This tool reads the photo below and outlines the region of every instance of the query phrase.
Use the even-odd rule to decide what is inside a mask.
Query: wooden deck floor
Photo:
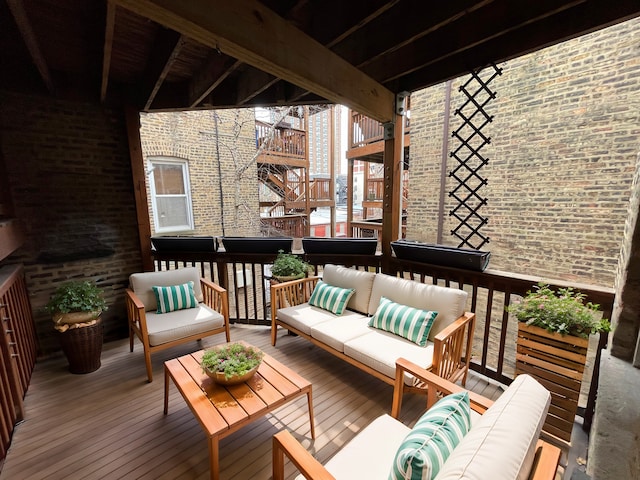
[[[112,342],[104,345],[101,368],[89,375],[68,374],[66,360],[61,357],[37,363],[25,402],[26,420],[16,427],[11,446],[0,475],[0,480],[73,479],[209,479],[207,444],[203,432],[174,386],[170,388],[169,415],[163,415],[163,384],[162,365],[166,360],[224,340],[220,335],[203,341],[161,352],[153,356],[154,382],[147,384],[141,345],[137,343],[133,353],[129,352],[128,341]],[[380,414],[391,412],[392,387],[366,374],[299,338],[281,334],[276,349],[270,345],[269,330],[263,327],[232,326],[232,340],[241,339],[259,347],[312,382],[317,440],[310,442],[306,398],[301,398],[222,440],[220,446],[220,473],[222,479],[271,479],[271,436],[282,428],[289,428],[322,463],[328,459],[360,430]],[[423,409],[424,399],[415,395],[406,395],[401,418],[407,423],[415,421]],[[467,387],[490,398],[497,398],[502,391],[500,387],[472,374]],[[295,476],[294,467],[287,464],[288,479]]]

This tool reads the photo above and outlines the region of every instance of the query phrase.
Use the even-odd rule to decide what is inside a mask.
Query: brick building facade
[[[638,151],[640,147],[640,76],[638,72],[638,46],[640,42],[640,20],[636,19],[501,64],[504,73],[490,84],[498,95],[486,108],[494,120],[486,128],[485,134],[491,136],[491,144],[481,150],[490,163],[481,170],[488,183],[481,191],[488,201],[479,212],[490,220],[481,230],[491,241],[481,249],[492,252],[490,268],[613,287]],[[434,243],[437,238],[441,167],[445,157],[447,172],[454,168],[453,159],[446,154],[456,147],[448,137],[449,147],[443,156],[443,127],[447,84],[442,84],[413,94],[411,102],[411,160],[407,238]],[[452,81],[449,135],[461,122],[453,113],[464,101],[458,88],[467,78]],[[448,213],[453,206],[452,199],[445,195],[442,244],[458,245],[450,233],[457,225]],[[445,194],[454,186],[452,179],[446,176]],[[412,196],[411,192],[425,192],[428,184],[430,195]]]

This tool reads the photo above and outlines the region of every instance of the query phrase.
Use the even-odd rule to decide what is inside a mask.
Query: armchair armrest
[[[427,409],[431,407],[439,399],[438,394],[448,395],[448,394],[466,391],[466,389],[443,378],[426,369],[425,369],[410,361],[400,357],[396,362],[396,374],[391,415],[398,420],[400,413],[405,384],[404,377],[405,372],[410,374],[425,384],[427,388]],[[493,403],[493,401],[473,392],[469,391],[470,404],[472,409],[481,414],[485,412]]]
[[[451,324],[434,336],[434,345],[433,370],[436,374],[453,382],[460,379],[463,386],[465,385],[471,358],[472,345],[475,326],[475,314],[470,312],[464,312],[464,314],[457,319]]]
[[[135,332],[146,347],[148,344],[148,338],[146,320],[145,307],[143,303],[133,290],[127,288],[125,291],[125,304],[126,308],[130,334],[130,350],[133,351],[133,338],[132,333]]]
[[[562,452],[561,449],[553,445],[542,440],[538,440],[533,464],[529,480],[553,480],[555,479]]]
[[[293,437],[289,431],[283,430],[274,435],[273,442],[272,456],[273,480],[284,480],[284,455],[288,457],[306,479],[313,480],[335,480],[335,478]]]
[[[200,280],[205,304],[223,315],[228,320],[228,293],[226,289],[209,280],[202,278]]]

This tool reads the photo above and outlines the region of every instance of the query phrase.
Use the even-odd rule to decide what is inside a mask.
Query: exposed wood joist
[[[54,86],[51,74],[46,61],[43,55],[37,39],[25,10],[22,0],[6,0],[10,9],[30,55],[47,89],[50,93],[54,93]]]
[[[163,30],[160,34],[158,40],[154,44],[154,48],[151,53],[151,57],[145,73],[143,82],[144,88],[143,94],[145,98],[144,105],[144,110],[149,110],[160,88],[164,82],[185,43],[185,39],[179,34],[172,30]]]
[[[236,93],[236,103],[239,105],[244,105],[252,99],[272,86],[280,80],[265,72],[260,71],[256,71],[251,75],[243,75],[239,78]]]
[[[200,105],[211,93],[216,88],[232,73],[242,65],[242,62],[231,58],[224,57],[216,53],[213,53],[203,69],[195,74],[189,85],[189,98],[188,103],[192,108]]]
[[[107,92],[110,68],[113,44],[115,26],[116,6],[111,1],[107,2],[107,7],[105,27],[105,34],[103,52],[102,73],[100,99],[102,103],[105,101]]]
[[[230,2],[224,0],[184,2],[180,0],[114,0],[121,6],[177,31],[184,35],[212,48],[217,49],[239,60],[315,93],[333,102],[346,105],[381,122],[392,120],[394,113],[394,93],[381,85],[256,1],[252,0],[241,0]]]

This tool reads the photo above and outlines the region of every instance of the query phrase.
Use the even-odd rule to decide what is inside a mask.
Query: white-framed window
[[[194,229],[188,167],[187,161],[181,159],[168,157],[155,157],[149,159],[150,169],[149,178],[155,229],[156,233],[176,232]]]

